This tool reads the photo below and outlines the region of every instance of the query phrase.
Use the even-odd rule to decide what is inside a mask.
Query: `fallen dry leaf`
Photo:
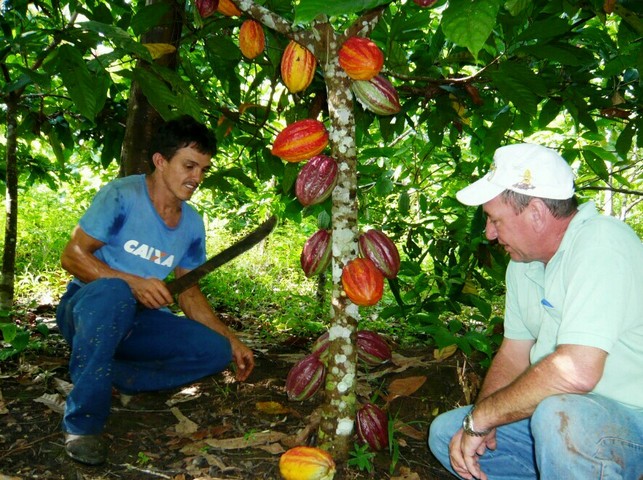
[[[416,473],[412,471],[407,467],[401,467],[400,470],[401,475],[396,477],[391,477],[391,479],[389,480],[420,480],[420,476]]]
[[[269,432],[261,432],[253,433],[240,437],[219,440],[213,439],[206,439],[205,442],[208,445],[222,450],[246,448],[278,442],[288,435],[284,433],[267,431]]]
[[[438,349],[434,349],[433,353],[434,359],[440,362],[452,356],[457,350],[458,346],[454,344],[449,346]]]
[[[394,379],[389,385],[388,390],[388,394],[385,398],[388,404],[389,403],[396,398],[403,396],[410,396],[424,384],[427,378],[426,376],[414,376],[401,379]]]
[[[194,422],[183,415],[177,407],[170,408],[170,412],[179,420],[179,423],[175,425],[175,430],[177,434],[184,436],[189,436],[193,434],[198,431],[198,425]]]
[[[63,397],[59,394],[43,394],[43,395],[33,400],[34,402],[43,404],[53,411],[60,414],[64,414],[65,406],[65,401]]]
[[[426,439],[426,432],[421,431],[417,429],[412,426],[402,422],[395,422],[395,430],[410,438],[417,440],[422,441]]]
[[[292,410],[278,402],[270,401],[266,402],[256,402],[256,410],[262,413],[271,414],[284,414],[288,413]]]

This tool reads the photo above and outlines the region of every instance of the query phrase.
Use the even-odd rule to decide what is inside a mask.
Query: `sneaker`
[[[68,456],[74,460],[87,465],[98,465],[104,463],[107,457],[107,448],[100,435],[81,435],[64,433],[65,445],[65,451]]]

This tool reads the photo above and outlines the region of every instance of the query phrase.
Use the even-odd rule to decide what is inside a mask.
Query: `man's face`
[[[164,160],[162,170],[162,177],[165,185],[177,198],[184,201],[189,200],[200,184],[211,167],[211,156],[208,154],[202,154],[192,147],[188,146],[180,149],[174,155],[171,160]]]
[[[491,241],[496,240],[502,245],[510,256],[512,260],[520,262],[528,262],[537,260],[538,237],[533,227],[529,206],[521,213],[517,214],[513,207],[504,201],[500,195],[483,205],[483,209],[487,217],[485,233],[487,239]]]

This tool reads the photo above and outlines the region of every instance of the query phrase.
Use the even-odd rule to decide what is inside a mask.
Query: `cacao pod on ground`
[[[364,108],[378,115],[392,115],[398,113],[401,108],[397,92],[393,85],[385,78],[381,75],[377,75],[368,81],[354,81],[351,88],[358,100]]]
[[[295,185],[295,192],[298,199],[302,205],[307,206],[314,205],[322,202],[330,196],[337,182],[338,166],[336,161],[331,157],[324,155],[316,155],[307,162],[299,173]]]
[[[317,355],[310,354],[299,361],[291,368],[287,376],[285,388],[289,399],[295,401],[302,401],[308,399],[314,395],[324,383],[326,374],[326,368]]]
[[[213,14],[217,10],[218,6],[219,0],[196,0],[196,6],[198,11],[201,18],[206,18]]]
[[[283,81],[291,93],[297,93],[306,89],[312,81],[315,73],[316,64],[316,60],[313,54],[305,47],[294,41],[290,41],[286,47],[282,55],[280,68]]]
[[[239,46],[242,53],[247,59],[253,59],[260,55],[265,50],[265,36],[262,25],[258,22],[254,20],[246,20],[241,25],[239,33]]]
[[[368,444],[373,451],[378,451],[388,446],[388,416],[382,409],[371,403],[366,403],[357,411],[356,418],[357,433],[359,438],[363,443]]]
[[[328,144],[329,139],[329,135],[323,123],[314,119],[304,119],[292,123],[282,130],[277,136],[275,140],[271,151],[273,155],[279,157],[288,162],[297,162],[308,159],[322,152]]]
[[[391,279],[396,277],[400,268],[400,257],[398,249],[391,239],[382,232],[376,229],[372,229],[361,234],[358,239],[358,243],[360,252],[363,256],[370,259],[382,272],[386,278]]]
[[[241,16],[242,12],[238,8],[238,7],[229,0],[219,0],[219,4],[217,8],[218,12],[226,16]]]
[[[332,248],[331,241],[332,237],[330,231],[325,229],[319,229],[316,233],[309,237],[305,243],[300,256],[300,262],[302,269],[307,277],[318,275],[326,270],[332,258]]]
[[[339,61],[340,65],[349,77],[354,80],[369,80],[378,75],[382,68],[384,61],[384,55],[378,46],[371,40],[367,38],[354,36],[347,39],[339,50]]]
[[[280,473],[285,480],[332,480],[335,474],[336,466],[334,460],[328,452],[314,447],[298,446],[288,450],[280,457],[279,464]]]
[[[357,305],[362,306],[371,306],[376,304],[381,298],[383,294],[384,278],[382,273],[369,258],[355,258],[348,263],[343,269],[341,280],[344,291],[351,301]]]
[[[373,366],[380,365],[391,360],[392,354],[391,349],[387,342],[376,332],[365,330],[361,330],[357,332],[357,347],[358,357],[367,364]]]

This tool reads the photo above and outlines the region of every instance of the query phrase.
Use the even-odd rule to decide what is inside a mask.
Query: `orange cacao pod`
[[[242,12],[238,8],[238,7],[229,0],[219,0],[219,4],[217,8],[218,12],[226,16],[241,16]]]
[[[280,457],[279,464],[280,473],[285,480],[332,480],[335,474],[336,465],[333,459],[329,453],[318,448],[312,447],[299,446],[288,450]]]
[[[258,22],[254,20],[246,20],[241,25],[239,33],[239,46],[243,55],[249,59],[254,59],[264,51],[265,45],[265,36],[262,25]]]
[[[196,6],[200,16],[203,18],[206,18],[213,14],[217,10],[218,4],[218,0],[196,0]]]
[[[308,159],[322,152],[328,143],[329,135],[322,122],[314,119],[304,119],[295,122],[289,125],[278,134],[273,144],[272,150],[272,154],[279,157],[288,162],[297,162]]]
[[[281,73],[283,81],[291,93],[296,93],[304,90],[309,86],[313,79],[316,66],[316,60],[313,54],[305,47],[294,41],[290,41],[282,54],[281,63]]]
[[[353,303],[360,306],[371,306],[376,304],[381,298],[383,294],[384,278],[383,274],[369,258],[357,258],[352,260],[344,267],[341,279],[343,288],[346,294]]]
[[[376,44],[368,38],[360,37],[349,37],[342,46],[339,51],[339,63],[349,77],[355,80],[369,80],[375,76],[381,71],[384,61],[384,56],[382,52]]]
[[[400,268],[400,257],[399,252],[396,246],[388,236],[379,230],[371,229],[359,236],[358,241],[359,249],[362,256],[371,259],[387,279],[392,279],[396,277]]]

